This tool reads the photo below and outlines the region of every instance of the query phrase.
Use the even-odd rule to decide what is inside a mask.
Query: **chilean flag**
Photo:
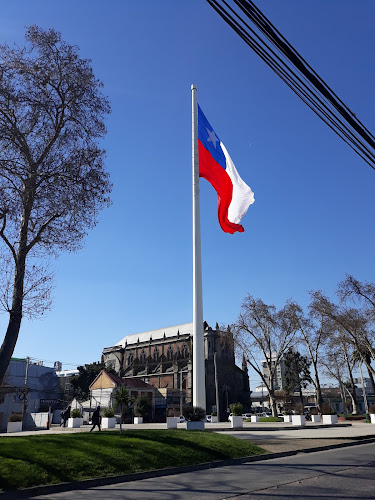
[[[244,232],[243,226],[239,224],[242,218],[246,213],[249,207],[254,201],[254,194],[250,188],[240,177],[225,147],[216,134],[198,104],[198,143],[199,165],[199,176],[204,178],[211,183],[217,193],[218,199],[218,217],[220,225],[224,232],[233,234],[235,231]]]

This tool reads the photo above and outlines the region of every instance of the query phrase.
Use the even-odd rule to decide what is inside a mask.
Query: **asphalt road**
[[[240,500],[251,499],[291,499],[295,500],[310,498],[314,499],[337,498],[345,500],[354,499],[375,499],[375,443],[324,451],[298,454],[290,457],[279,458],[244,464],[175,475],[122,483],[106,486],[38,496],[34,499],[53,500],[107,499],[188,500],[199,499],[210,500],[233,499],[239,497]]]

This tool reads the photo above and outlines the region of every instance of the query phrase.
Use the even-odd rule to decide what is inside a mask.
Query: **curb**
[[[275,453],[270,453],[253,456],[225,460],[193,465],[135,473],[91,479],[26,488],[18,490],[8,490],[0,494],[0,500],[14,500],[24,498],[31,498],[40,495],[44,495],[68,491],[79,490],[120,483],[141,480],[151,478],[174,475],[208,469],[259,461],[268,460],[296,455],[300,453],[310,453],[365,444],[375,443],[375,438],[360,437],[352,438],[345,442],[336,444]]]

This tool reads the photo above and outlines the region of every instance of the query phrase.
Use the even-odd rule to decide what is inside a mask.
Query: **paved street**
[[[188,500],[199,499],[210,500],[233,499],[239,496],[241,500],[273,498],[296,500],[310,498],[375,499],[375,443],[310,453],[300,453],[294,456],[194,472],[117,484],[108,486],[40,496],[34,498],[42,500],[76,500],[94,498],[98,500],[106,499]]]

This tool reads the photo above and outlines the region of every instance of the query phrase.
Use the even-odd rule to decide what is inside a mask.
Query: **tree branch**
[[[40,241],[43,233],[50,224],[61,215],[57,213],[52,216],[45,222],[43,223],[34,239],[33,239],[27,247],[27,253],[32,249],[34,245]]]

